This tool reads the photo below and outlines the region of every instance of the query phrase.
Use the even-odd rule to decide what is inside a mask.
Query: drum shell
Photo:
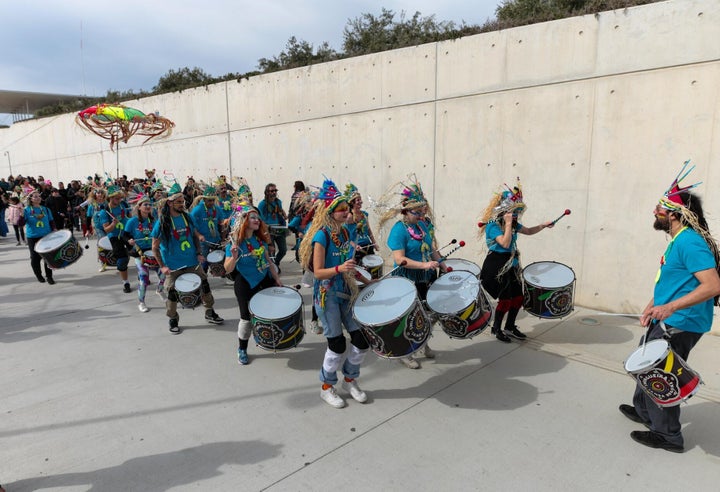
[[[660,407],[666,407],[678,405],[692,396],[697,392],[702,381],[700,375],[696,372],[679,356],[675,353],[666,340],[650,340],[645,347],[641,346],[632,353],[624,363],[625,370],[636,382],[641,389]],[[635,358],[642,357],[643,350],[648,350],[653,353],[653,361],[647,361],[647,366],[636,368],[628,366],[631,361],[635,362]]]
[[[216,250],[209,253],[207,257],[208,267],[208,271],[212,277],[224,277],[227,273],[224,267],[225,256],[220,250]]]
[[[147,268],[158,268],[159,264],[152,251],[148,250],[142,253],[142,264]]]
[[[429,310],[433,312],[440,323],[443,330],[450,338],[469,339],[483,332],[491,323],[494,313],[490,302],[478,281],[478,291],[476,296],[463,307],[454,312],[440,311],[438,305],[433,310],[433,286],[437,289],[447,288],[441,278],[432,284],[428,291],[427,305]],[[466,270],[466,275],[473,275],[467,280],[474,279],[474,272]],[[456,285],[461,289],[467,282]]]
[[[523,284],[523,307],[529,313],[540,318],[547,319],[555,319],[564,317],[568,315],[572,312],[574,304],[574,289],[576,278],[573,269],[559,262],[546,261],[541,262],[535,262],[524,268],[522,272]],[[572,275],[572,280],[564,285],[550,287],[541,285],[528,279],[530,269],[541,265],[545,265],[550,268],[558,268],[558,266],[568,270]]]
[[[384,263],[382,259],[379,255],[365,255],[361,260],[361,266],[365,269],[370,273],[371,279],[380,279],[383,275],[383,269]]]
[[[382,358],[393,359],[406,357],[418,351],[426,344],[431,332],[432,326],[415,292],[415,299],[403,313],[391,319],[376,323],[367,323],[359,320],[356,312],[357,304],[363,299],[364,295],[360,294],[353,304],[353,317],[358,324],[375,354]],[[362,292],[372,291],[367,295],[373,295],[375,288],[384,282],[400,280],[409,284],[415,289],[414,284],[406,279],[395,277],[380,280],[370,288],[365,288]],[[377,307],[382,310],[382,305]]]
[[[184,309],[193,309],[201,303],[201,288],[202,282],[200,276],[192,273],[186,273],[181,275],[175,280],[174,287],[178,296],[178,302]],[[185,281],[197,285],[191,289],[185,290]],[[178,288],[178,281],[180,284],[181,288]]]
[[[98,256],[98,260],[105,265],[113,267],[117,266],[117,259],[113,252],[112,247],[110,242],[109,244],[109,238],[106,236],[98,240],[97,246]],[[107,248],[101,245],[104,239],[107,239]]]
[[[51,269],[62,269],[76,262],[82,256],[83,252],[82,248],[74,237],[70,231],[56,231],[47,235],[38,241],[35,246],[35,250],[44,260]],[[60,236],[67,236],[64,242],[53,248],[43,249],[44,245],[42,241],[51,239],[51,235],[54,238]]]
[[[253,332],[253,336],[258,347],[265,350],[274,352],[287,350],[297,347],[303,339],[305,334],[304,326],[302,297],[296,293],[300,301],[299,305],[295,311],[289,315],[277,318],[273,318],[263,313],[257,313],[258,309],[250,299],[249,308],[251,315],[251,321]],[[275,289],[284,289],[293,290],[286,287],[270,287],[261,291],[256,295]]]

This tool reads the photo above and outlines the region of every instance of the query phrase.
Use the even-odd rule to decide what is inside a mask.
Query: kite
[[[99,104],[80,111],[76,117],[77,124],[102,138],[109,140],[111,149],[120,141],[127,143],[130,138],[135,135],[147,136],[143,144],[155,137],[165,138],[171,135],[174,122],[156,113],[146,114],[136,109],[119,104]]]

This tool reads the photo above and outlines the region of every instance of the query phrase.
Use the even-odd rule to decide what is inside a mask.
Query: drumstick
[[[438,263],[442,263],[444,261],[452,254],[461,248],[465,246],[465,242],[464,241],[460,241],[456,247],[451,250],[445,255],[444,255],[438,260]]]
[[[457,243],[457,239],[452,239],[449,243],[436,250],[438,252],[439,252],[444,249],[456,243]]]
[[[360,250],[368,249],[372,247],[376,247],[378,245],[374,243],[363,246],[359,246],[355,249]]]
[[[399,269],[403,267],[407,264],[407,261],[405,260],[404,259],[401,263],[392,270],[386,274],[384,275],[379,279],[377,280],[381,280],[389,276],[394,272]]]
[[[567,215],[569,215],[571,214],[571,210],[570,209],[566,209],[563,213],[562,215],[561,215],[553,221],[552,220],[551,225],[555,225],[560,219]]]

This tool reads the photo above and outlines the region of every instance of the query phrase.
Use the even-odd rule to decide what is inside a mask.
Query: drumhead
[[[98,247],[99,247],[106,250],[112,250],[112,245],[109,237],[108,236],[104,236],[98,240]]]
[[[253,315],[260,318],[269,319],[282,319],[291,316],[300,309],[302,302],[302,296],[295,290],[288,287],[270,287],[260,291],[253,296],[249,303],[249,309]]]
[[[414,284],[405,278],[397,277],[387,277],[371,285],[366,286],[358,296],[353,306],[353,313],[356,320],[364,325],[379,325],[397,319],[407,312],[417,299],[417,292]]]
[[[147,250],[142,253],[146,258],[150,258],[155,259],[155,255],[152,250]]]
[[[573,270],[569,267],[563,264],[555,262],[536,262],[529,265],[523,269],[523,279],[528,283],[535,286],[547,288],[557,288],[566,286],[570,284],[575,280],[575,276]]]
[[[480,266],[473,262],[468,260],[462,259],[446,259],[444,262],[447,267],[450,267],[454,270],[459,270],[468,271],[475,275],[475,276],[479,276],[481,272]]]
[[[361,259],[361,263],[364,267],[369,268],[377,267],[384,264],[383,258],[378,255],[367,255]]]
[[[179,292],[188,293],[192,292],[196,290],[200,287],[201,283],[201,278],[197,274],[191,273],[186,273],[181,275],[176,279],[175,284],[175,289]]]
[[[35,250],[37,253],[41,253],[53,251],[57,249],[68,241],[72,237],[72,233],[68,230],[62,230],[49,233],[37,242],[35,246]]]
[[[669,346],[666,340],[659,339],[648,341],[645,345],[643,354],[643,347],[641,346],[633,352],[625,362],[625,369],[629,372],[636,372],[653,367],[658,362],[665,358]]]
[[[210,252],[207,256],[207,261],[210,263],[216,263],[224,261],[225,255],[223,251],[219,250],[215,250]]]
[[[477,299],[480,288],[480,283],[476,276],[469,271],[457,270],[451,272],[443,275],[433,282],[428,291],[426,300],[429,308],[436,313],[445,314],[454,314],[468,307]]]
[[[373,280],[372,279],[371,275],[368,271],[363,268],[360,267],[356,267],[356,271],[362,276],[369,281]],[[356,282],[358,286],[364,286],[365,284],[359,280],[357,279],[356,278]]]

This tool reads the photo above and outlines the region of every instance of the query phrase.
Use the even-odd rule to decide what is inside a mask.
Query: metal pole
[[[13,173],[12,170],[10,152],[8,151],[4,151],[5,155],[7,156],[9,168],[9,173],[12,177]]]
[[[119,140],[116,140],[116,179],[119,180]]]

